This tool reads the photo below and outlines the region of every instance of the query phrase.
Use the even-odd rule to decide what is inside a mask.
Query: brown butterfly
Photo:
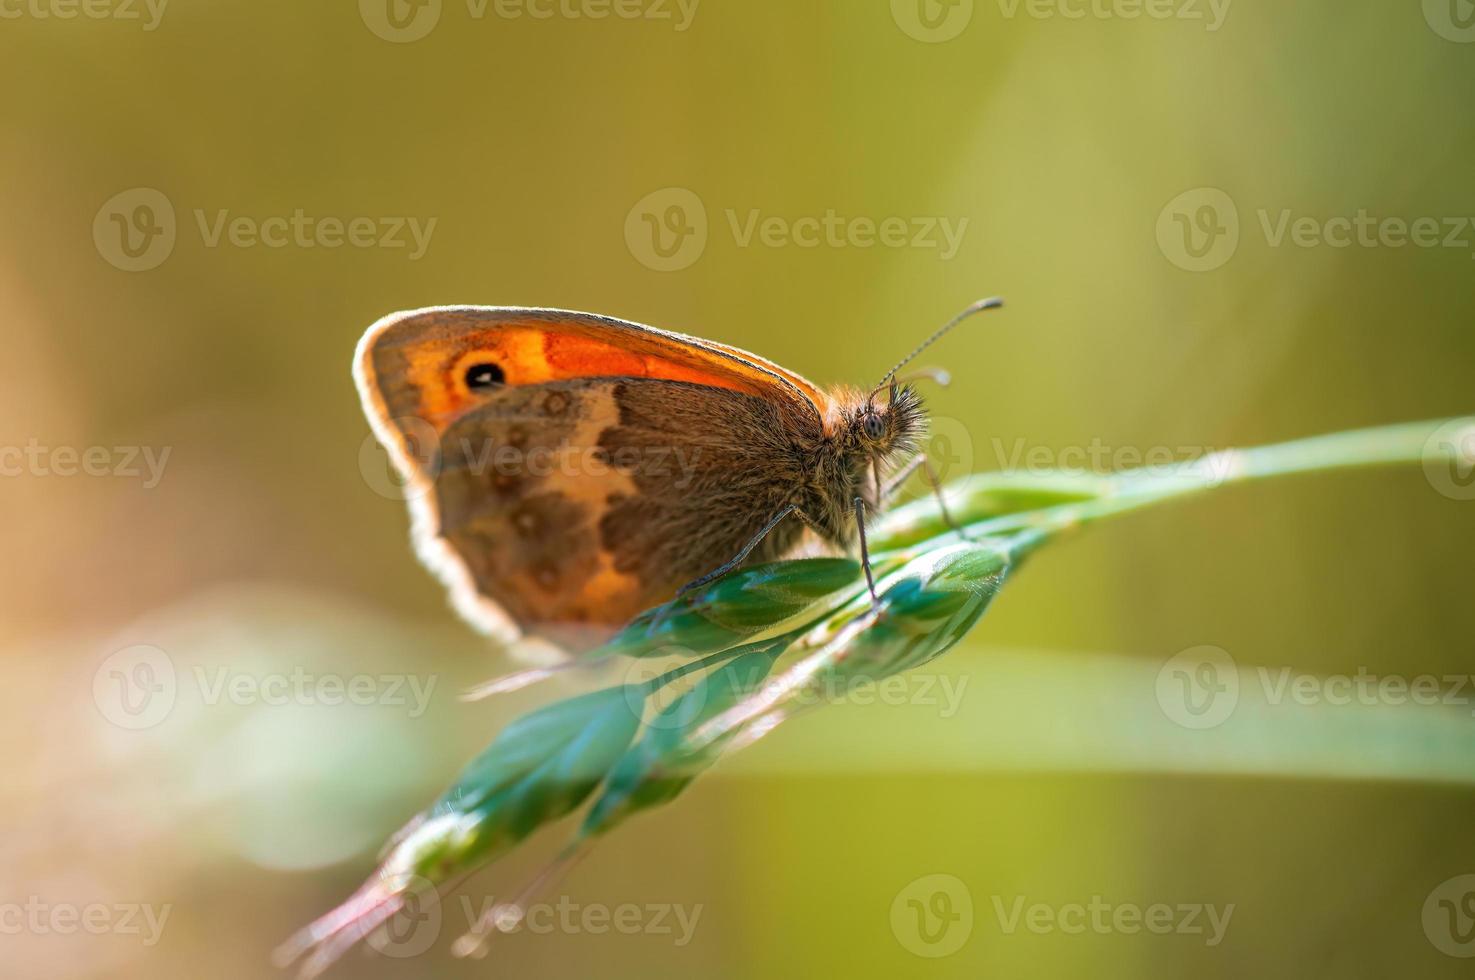
[[[831,546],[848,550],[858,538],[869,583],[864,523],[926,458],[919,451],[927,422],[919,396],[896,372],[937,338],[970,315],[1002,304],[991,298],[975,303],[927,340],[869,391],[843,387],[823,391],[795,373],[734,347],[599,315],[551,309],[461,306],[393,313],[370,327],[358,345],[354,373],[368,420],[406,483],[419,556],[449,587],[456,607],[481,630],[509,643],[529,631],[578,644],[595,641],[639,612],[747,563],[793,554],[806,529]]]

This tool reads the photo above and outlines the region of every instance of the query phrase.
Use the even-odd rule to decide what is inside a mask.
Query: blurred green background
[[[367,324],[391,310],[446,303],[556,306],[607,313],[738,344],[824,383],[869,383],[939,322],[981,294],[1005,294],[1009,310],[969,324],[929,353],[956,381],[929,394],[953,475],[1101,445],[1120,459],[1166,446],[1176,454],[1472,411],[1475,228],[1442,223],[1438,245],[1296,245],[1282,218],[1475,219],[1475,34],[1467,1],[1208,3],[1117,3],[899,0],[621,5],[628,19],[598,1],[253,3],[0,3],[0,75],[6,98],[0,262],[0,446],[106,447],[114,475],[70,477],[28,466],[1,479],[0,641],[6,692],[0,906],[169,905],[160,935],[0,924],[0,956],[14,976],[268,977],[270,948],[358,885],[380,841],[434,794],[510,715],[563,689],[467,706],[454,693],[508,666],[457,620],[416,560],[348,376],[352,347]],[[679,804],[623,828],[558,889],[572,903],[702,906],[691,940],[568,929],[506,937],[483,964],[450,959],[451,927],[416,957],[351,956],[340,976],[919,976],[1467,976],[1469,962],[1443,951],[1425,906],[1441,883],[1475,871],[1470,780],[1403,778],[1431,716],[1385,705],[1242,713],[1211,734],[1171,725],[1153,696],[1159,666],[1181,650],[1212,644],[1240,663],[1313,675],[1468,676],[1475,504],[1404,470],[1249,487],[1112,523],[1039,556],[941,669],[966,689],[953,714],[923,703],[836,706],[806,717],[702,780]],[[293,674],[408,675],[435,688],[424,707],[205,702],[198,678]],[[1222,943],[1191,933],[1005,928],[1017,897],[1058,910],[1099,899],[1114,906],[1234,905]],[[169,714],[139,731],[116,724],[104,705],[110,657],[141,643],[167,653],[179,687]],[[937,873],[960,881],[974,920],[943,958],[892,917],[915,881]],[[265,245],[242,235],[296,214],[373,222],[372,245]],[[872,244],[862,228],[809,248],[799,219],[829,214],[910,228],[904,244]],[[557,847],[540,838],[466,889],[503,897]],[[158,484],[122,473],[126,446],[170,452]],[[1434,710],[1456,739],[1471,737],[1469,703]],[[1468,954],[1474,908],[1454,904],[1453,942]],[[1323,762],[1282,765],[1290,732]],[[431,232],[419,250],[407,229],[380,243],[401,217]],[[923,218],[963,231],[954,251]],[[245,231],[212,238],[223,212]]]

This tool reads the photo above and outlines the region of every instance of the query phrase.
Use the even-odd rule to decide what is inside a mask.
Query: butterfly
[[[370,424],[404,482],[418,556],[449,588],[453,604],[476,628],[508,644],[532,632],[566,647],[594,643],[634,616],[744,564],[792,555],[808,532],[827,546],[849,550],[859,541],[868,584],[875,591],[865,539],[866,522],[920,465],[936,480],[921,451],[927,420],[919,394],[896,373],[923,349],[969,315],[1003,305],[993,298],[975,303],[943,326],[869,390],[841,387],[825,390],[768,360],[726,345],[596,314],[542,308],[449,306],[394,313],[371,325],[357,347],[353,374]]]

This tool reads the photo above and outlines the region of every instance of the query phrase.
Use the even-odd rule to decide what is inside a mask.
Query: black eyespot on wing
[[[473,365],[466,369],[464,380],[467,388],[471,390],[490,388],[505,383],[505,373],[501,367],[493,362]]]

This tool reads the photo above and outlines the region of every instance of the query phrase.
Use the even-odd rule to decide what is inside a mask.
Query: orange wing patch
[[[449,307],[394,314],[373,325],[360,342],[355,372],[367,411],[385,420],[417,418],[442,433],[454,420],[485,400],[486,394],[467,385],[468,371],[489,366],[500,372],[502,383],[517,386],[599,377],[632,377],[679,381],[726,389],[786,403],[824,415],[829,399],[808,381],[763,359],[731,347],[610,318],[562,311],[507,308]]]

